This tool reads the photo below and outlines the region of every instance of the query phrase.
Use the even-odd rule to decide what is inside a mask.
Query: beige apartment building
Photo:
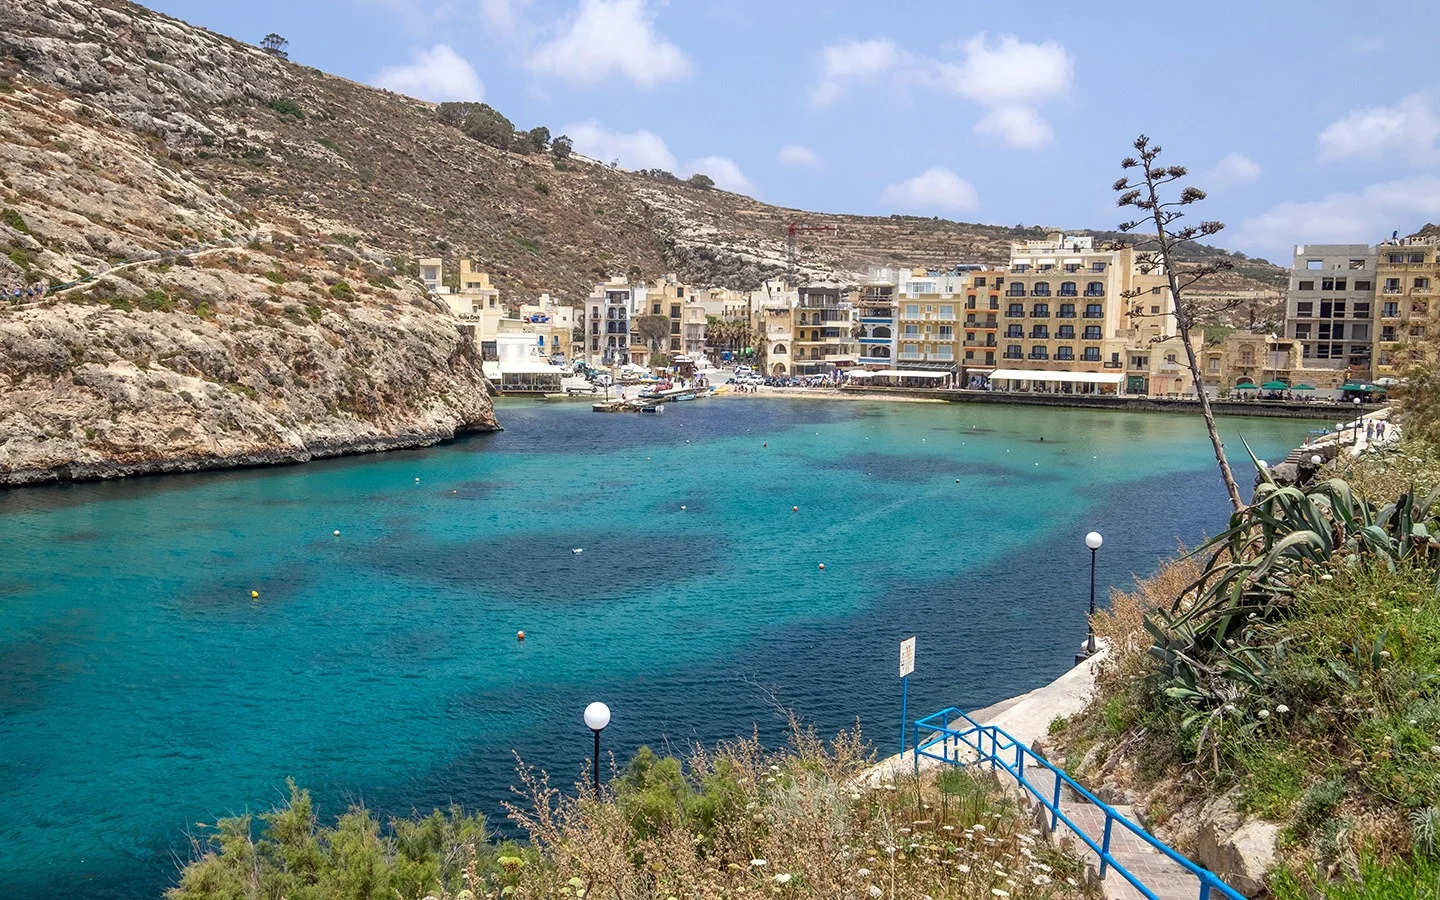
[[[857,361],[858,340],[853,336],[856,323],[850,296],[833,287],[800,287],[794,314],[794,336],[790,347],[791,375],[831,375],[839,368],[851,366]]]
[[[1357,380],[1367,380],[1372,374],[1372,357],[1375,340],[1375,287],[1377,255],[1375,247],[1360,245],[1299,245],[1295,247],[1287,296],[1285,335],[1300,344],[1302,365],[1308,368],[1338,370]]]
[[[793,374],[792,346],[794,338],[795,308],[798,302],[798,293],[785,285],[783,281],[773,280],[765,282],[759,290],[749,292],[749,307],[752,312],[752,327],[756,336],[756,344],[765,349],[766,363],[765,370],[769,375],[784,376]]]
[[[637,291],[625,276],[615,276],[595,287],[586,301],[584,319],[585,358],[591,366],[622,365],[629,361],[631,338],[630,324],[631,320],[632,296]]]
[[[993,388],[1086,393],[1123,393],[1156,396],[1183,396],[1195,392],[1183,347],[1179,342],[1166,280],[1161,272],[1142,272],[1131,248],[1096,248],[1093,238],[1055,234],[1044,239],[1012,245],[1010,263],[1003,273],[973,273],[966,297],[964,332],[968,382],[974,383],[970,372],[986,375]],[[989,363],[978,363],[978,351],[995,360],[996,368],[985,373]],[[993,321],[996,346],[988,345]]]
[[[1394,378],[1403,354],[1420,350],[1420,343],[1437,337],[1440,333],[1440,253],[1440,237],[1395,239],[1379,245],[1376,268],[1378,315],[1374,348],[1375,378]]]

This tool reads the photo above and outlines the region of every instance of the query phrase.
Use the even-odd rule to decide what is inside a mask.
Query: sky
[[[1213,243],[1288,265],[1294,243],[1370,243],[1440,220],[1440,77],[1433,68],[1434,38],[1424,19],[1331,0],[1128,4],[1049,2],[979,4],[944,0],[453,0],[148,0],[159,11],[254,44],[270,31],[286,36],[293,61],[425,99],[487,101],[525,130],[538,124],[571,137],[578,152],[631,169],[659,167],[685,176],[700,170],[723,186],[774,204],[836,213],[934,215],[959,221],[1111,229],[1122,220],[1111,187],[1136,135],[1146,133],[1210,195],[1191,214],[1228,223]]]

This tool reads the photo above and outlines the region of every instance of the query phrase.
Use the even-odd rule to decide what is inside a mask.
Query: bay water
[[[580,711],[597,698],[613,709],[602,755],[622,761],[641,743],[673,752],[758,730],[768,743],[783,743],[788,709],[826,734],[858,724],[881,752],[900,743],[898,641],[917,635],[917,668],[909,689],[912,719],[951,704],[973,709],[1046,683],[1067,669],[1085,632],[1091,529],[1104,533],[1098,568],[1100,597],[1154,570],[1162,558],[1223,528],[1229,509],[1199,417],[1041,408],[734,397],[671,405],[663,415],[596,415],[584,404],[500,401],[502,431],[419,450],[275,468],[9,490],[0,496],[0,897],[158,897],[215,817],[266,810],[283,798],[287,776],[312,790],[326,817],[357,801],[390,815],[458,802],[503,824],[518,755],[565,785],[579,778],[592,744]],[[1300,443],[1311,422],[1232,418],[1221,423],[1240,480],[1255,476],[1238,438],[1275,460]]]

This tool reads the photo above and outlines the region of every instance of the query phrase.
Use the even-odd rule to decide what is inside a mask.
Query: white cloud
[[[934,167],[919,175],[887,187],[882,195],[885,202],[901,209],[963,211],[971,210],[979,204],[978,194],[970,183],[946,168]]]
[[[677,161],[664,140],[654,133],[643,129],[632,132],[616,132],[608,130],[595,120],[568,125],[559,132],[570,136],[575,149],[582,154],[605,163],[618,159],[622,167],[629,169],[658,168],[673,172],[679,167]]]
[[[965,58],[958,63],[946,64],[939,68],[943,82],[952,90],[977,102],[988,105],[1027,104],[1067,96],[1073,81],[1074,61],[1062,45],[1054,41],[1027,43],[1010,34],[1001,35],[992,45],[983,32],[960,45]]]
[[[1261,174],[1261,168],[1255,161],[1240,153],[1232,152],[1220,159],[1208,173],[1208,178],[1216,183],[1227,184],[1240,184],[1257,180]]]
[[[1054,143],[1053,130],[1033,108],[1025,106],[997,107],[975,124],[974,129],[978,134],[986,134],[998,137],[1008,146],[1021,149],[1035,149]]]
[[[685,176],[697,173],[702,173],[712,178],[717,187],[732,192],[754,196],[757,188],[744,174],[737,164],[728,158],[716,156],[706,156],[687,162],[680,173]]]
[[[676,46],[655,30],[645,0],[580,0],[579,7],[560,25],[558,37],[536,48],[527,65],[531,71],[580,85],[591,85],[615,76],[623,77],[639,87],[649,88],[688,76],[694,69],[690,59]]]
[[[439,44],[426,51],[417,51],[412,54],[412,62],[408,65],[385,67],[375,77],[374,82],[377,86],[418,98],[435,102],[450,101],[481,101],[484,95],[484,86],[473,67],[447,45]]]
[[[809,92],[811,106],[818,109],[834,103],[856,86],[882,81],[896,91],[919,90],[961,97],[988,109],[975,126],[978,133],[997,137],[1008,146],[1031,150],[1053,143],[1053,130],[1036,109],[1042,103],[1067,98],[1074,81],[1074,59],[1059,42],[1030,43],[1008,33],[992,39],[983,33],[956,44],[958,59],[937,59],[905,52],[889,39],[849,40],[823,48],[816,63],[816,79]]]
[[[783,147],[777,153],[777,162],[782,165],[794,167],[811,168],[821,168],[824,164],[822,158],[812,149],[803,145],[790,144]]]
[[[519,24],[522,10],[531,0],[479,0],[479,8],[482,19],[494,30],[504,33],[513,32]]]
[[[1420,94],[1411,94],[1392,107],[1380,106],[1357,110],[1329,125],[1318,136],[1321,159],[1334,161],[1377,156],[1386,153],[1400,153],[1419,165],[1440,159],[1440,117],[1436,114],[1431,98]]]
[[[1294,243],[1372,243],[1398,229],[1402,236],[1424,223],[1440,220],[1440,176],[1421,176],[1371,185],[1355,192],[1336,192],[1314,201],[1280,203],[1264,213],[1245,220],[1237,230],[1235,240],[1245,251],[1265,255],[1272,259],[1288,260]]]
[[[838,99],[844,93],[849,81],[866,81],[895,69],[907,59],[892,41],[884,38],[862,41],[849,40],[822,48],[818,67],[817,80],[810,90],[810,102],[817,108],[826,106]]]

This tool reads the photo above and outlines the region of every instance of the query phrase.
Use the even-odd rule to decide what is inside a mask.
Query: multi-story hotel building
[[[585,327],[586,357],[591,365],[620,365],[629,361],[630,327],[632,300],[637,291],[624,276],[616,276],[596,287],[586,301]],[[638,298],[643,302],[644,288],[640,285]]]
[[[858,350],[858,362],[862,365],[878,367],[889,367],[894,366],[896,354],[896,336],[898,328],[897,309],[895,298],[896,285],[888,281],[874,280],[860,285],[852,297],[859,319]]]
[[[1436,337],[1440,332],[1440,294],[1436,291],[1440,282],[1440,237],[1395,239],[1379,246],[1376,274],[1377,331],[1374,344],[1375,378],[1393,378],[1402,353],[1417,347],[1419,343]]]
[[[792,374],[802,375],[819,374],[828,375],[841,366],[853,364],[856,360],[857,341],[851,335],[855,325],[851,300],[836,287],[801,287],[799,291],[794,317],[794,335],[791,346]]]
[[[796,291],[787,287],[782,281],[766,281],[760,290],[750,292],[750,307],[752,311],[752,325],[756,335],[757,345],[764,348],[766,359],[766,370],[770,375],[783,376],[793,374],[792,347],[794,336],[794,310],[798,297]]]
[[[1302,366],[1313,369],[1344,369],[1356,379],[1370,378],[1375,329],[1376,248],[1362,245],[1299,245],[1295,247],[1287,296],[1285,336],[1294,340],[1300,345]]]
[[[903,370],[957,373],[961,346],[960,315],[965,299],[965,287],[969,279],[969,271],[953,270],[949,272],[916,272],[901,282],[898,302],[899,326],[897,341],[896,367]]]

